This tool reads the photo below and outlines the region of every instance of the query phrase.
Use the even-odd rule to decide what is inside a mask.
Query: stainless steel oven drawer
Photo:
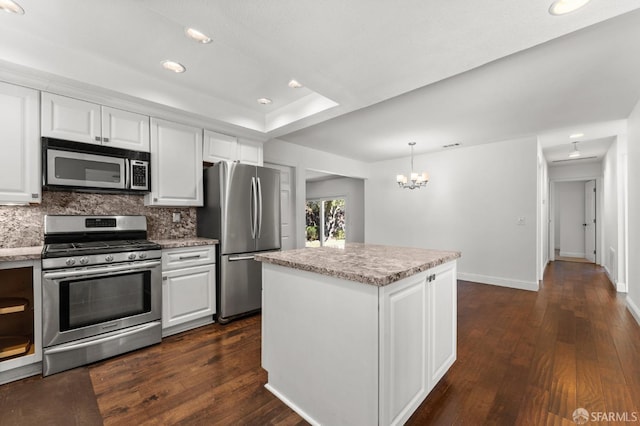
[[[161,321],[152,322],[83,339],[47,348],[43,352],[43,376],[46,376],[83,365],[161,342]]]

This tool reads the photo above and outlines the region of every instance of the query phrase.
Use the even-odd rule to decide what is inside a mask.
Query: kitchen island
[[[294,250],[256,255],[263,269],[262,348],[262,366],[268,373],[267,389],[312,424],[335,425],[383,425],[404,423],[456,360],[456,259],[460,257],[460,252],[351,243],[343,249],[325,247]]]

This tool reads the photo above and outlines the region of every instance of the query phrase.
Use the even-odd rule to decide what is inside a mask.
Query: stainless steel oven
[[[45,227],[50,233],[45,235],[45,247],[43,253],[43,375],[47,375],[159,342],[161,338],[161,304],[162,290],[160,250],[157,244],[138,238],[140,231],[124,230],[118,228],[142,227],[144,216],[132,221],[129,217],[45,216]],[[73,228],[85,227],[84,231],[68,233]],[[60,242],[60,238],[75,240],[77,242]],[[61,229],[63,233],[51,233],[52,229]]]

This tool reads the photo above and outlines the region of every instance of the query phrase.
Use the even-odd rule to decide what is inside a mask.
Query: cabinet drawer
[[[185,247],[182,248],[166,249],[162,251],[162,267],[163,271],[207,264],[215,263],[215,246],[211,245],[207,246]]]

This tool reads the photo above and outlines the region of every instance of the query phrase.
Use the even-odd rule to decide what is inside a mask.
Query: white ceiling
[[[581,10],[559,18],[547,14],[548,2],[524,0],[447,1],[407,0],[396,2],[373,0],[281,0],[275,1],[241,0],[109,0],[18,0],[27,13],[23,16],[0,14],[0,60],[194,113],[237,127],[259,131],[265,135],[368,162],[408,155],[407,141],[416,140],[416,153],[433,151],[445,144],[459,141],[464,146],[524,136],[539,135],[565,128],[626,118],[640,95],[640,10],[638,0],[593,0]],[[189,25],[212,36],[212,44],[199,45],[183,35]],[[169,73],[159,66],[165,58],[183,63],[188,71],[182,74]],[[293,77],[305,85],[304,89],[290,89],[286,83]],[[272,98],[273,104],[266,106],[256,103],[258,97]]]

